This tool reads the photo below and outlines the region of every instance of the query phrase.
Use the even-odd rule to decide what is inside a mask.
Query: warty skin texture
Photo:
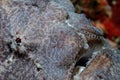
[[[80,58],[85,56],[88,57],[93,53],[91,52],[98,50],[103,46],[104,46],[103,42],[104,40],[102,36],[102,32],[96,28],[91,25],[90,21],[86,19],[84,15],[75,13],[70,10],[66,10],[66,8],[60,5],[57,0],[55,1],[50,1],[44,0],[40,1],[37,3],[33,1],[28,0],[28,2],[21,0],[9,0],[11,1],[5,0],[1,0],[0,5],[1,3],[0,14],[0,19],[0,23],[5,25],[0,25],[1,30],[0,33],[0,44],[1,42],[0,51],[1,56],[0,61],[0,73],[0,80],[70,80],[71,78],[73,69],[76,63]],[[38,3],[44,3],[41,7]],[[18,42],[17,39],[21,39]],[[71,6],[71,10],[72,8],[74,6]]]

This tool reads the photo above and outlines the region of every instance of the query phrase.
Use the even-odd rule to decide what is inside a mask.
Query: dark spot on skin
[[[43,80],[46,80],[44,77]]]
[[[71,17],[68,15],[67,14],[66,19],[69,19]]]
[[[29,56],[25,53],[20,53],[18,49],[17,51],[14,51],[14,55],[18,58],[27,58]]]
[[[7,64],[10,64],[12,62],[8,61],[7,60]]]
[[[100,75],[98,75],[96,76],[100,79],[102,79],[104,78]]]
[[[12,42],[10,42],[7,44],[10,54],[12,51],[12,50],[11,46]]]
[[[16,40],[14,40],[18,43],[21,43],[21,39],[20,38],[16,38]]]
[[[41,69],[42,68],[37,68],[35,69],[39,72]]]
[[[12,37],[14,36],[10,35],[11,38],[14,38]]]
[[[65,32],[64,31],[60,31],[60,37],[59,35],[60,39],[60,40],[64,40],[66,36]]]
[[[61,34],[64,34],[64,31],[60,31]]]
[[[31,5],[37,7],[39,6],[35,3],[34,3]]]
[[[16,32],[16,34],[19,34],[19,32]]]

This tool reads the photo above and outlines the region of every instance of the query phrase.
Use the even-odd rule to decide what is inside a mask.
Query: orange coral
[[[115,3],[112,7],[112,15],[110,19],[104,22],[104,25],[108,33],[108,38],[112,39],[110,38],[115,37],[120,37],[120,0],[116,0],[116,5]]]

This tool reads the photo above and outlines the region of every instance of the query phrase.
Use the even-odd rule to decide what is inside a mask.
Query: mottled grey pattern
[[[105,43],[102,35],[103,35],[101,31],[94,27],[92,25],[89,20],[87,20],[85,16],[82,14],[78,14],[74,13],[74,9],[72,4],[71,4],[69,0],[63,1],[65,0],[0,0],[0,80],[70,80],[71,78],[73,69],[76,63],[80,58],[85,56],[88,57],[92,54],[92,52],[99,50],[104,44]]]

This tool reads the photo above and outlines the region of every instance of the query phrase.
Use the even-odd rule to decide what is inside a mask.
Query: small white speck
[[[105,47],[102,47],[102,49],[105,49]]]
[[[11,47],[12,49],[17,50],[16,47],[16,43],[12,42]]]
[[[90,46],[86,43],[84,43],[84,49],[88,49],[89,47]]]
[[[21,42],[19,47],[18,45],[20,53],[22,53],[26,52],[26,49],[22,43]]]
[[[37,66],[35,67],[42,69],[42,67],[40,63],[36,62],[33,63]]]
[[[9,62],[13,62],[13,59],[14,55],[12,53],[11,55],[8,59]]]
[[[85,67],[80,66],[79,71],[74,77],[74,80],[79,80],[79,77],[81,73],[85,68]]]
[[[65,22],[65,24],[66,22],[68,26],[72,28],[74,28],[73,25],[71,25],[68,21],[67,19]]]

